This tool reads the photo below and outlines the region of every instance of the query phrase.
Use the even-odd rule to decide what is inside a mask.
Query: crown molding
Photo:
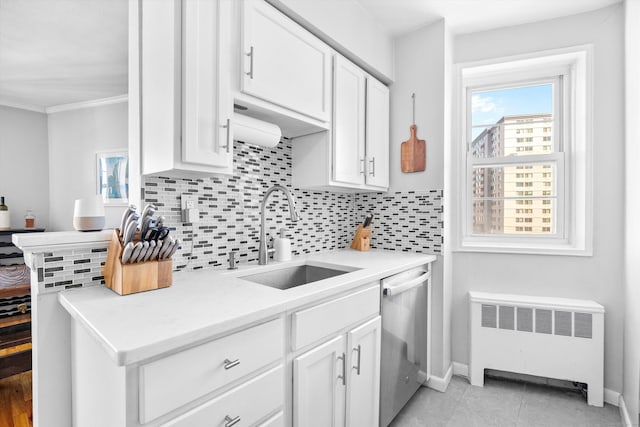
[[[11,101],[11,100],[0,97],[0,106],[3,106],[35,112],[42,113],[46,113],[45,107],[26,103]]]
[[[46,107],[45,112],[49,114],[65,111],[81,109],[90,108],[112,104],[122,103],[128,101],[128,94],[117,96],[86,101],[74,103],[64,104],[54,106]]]

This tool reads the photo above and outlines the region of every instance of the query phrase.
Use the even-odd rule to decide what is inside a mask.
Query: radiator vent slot
[[[580,313],[576,312],[574,315],[575,330],[574,335],[575,337],[586,338],[592,339],[592,314],[588,313]]]
[[[499,306],[499,328],[502,329],[513,330],[515,322],[514,319],[514,307],[510,306]]]
[[[517,309],[517,330],[525,332],[533,332],[533,309],[529,308],[519,307]]]
[[[481,326],[488,328],[497,328],[505,330],[516,330],[522,332],[532,332],[544,334],[554,334],[560,336],[587,338],[592,339],[592,314],[559,310],[537,309],[505,305],[499,305],[481,304]]]
[[[536,333],[551,334],[552,332],[552,314],[551,310],[539,309],[535,309],[536,317]]]
[[[497,327],[496,321],[497,313],[497,307],[494,305],[488,305],[482,304],[482,318],[481,325],[482,327],[495,328]]]
[[[555,311],[555,335],[566,336],[572,336],[572,317],[570,312],[562,311]]]

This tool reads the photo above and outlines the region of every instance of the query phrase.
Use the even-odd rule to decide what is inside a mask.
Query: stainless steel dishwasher
[[[382,280],[382,339],[381,372],[380,427],[387,427],[393,419],[423,383],[429,379],[430,371],[431,277],[430,264],[423,266],[389,277]]]

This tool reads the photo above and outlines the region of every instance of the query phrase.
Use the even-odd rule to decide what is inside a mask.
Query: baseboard
[[[467,378],[468,378],[468,375],[469,369],[468,365],[457,362],[452,362],[453,368],[453,375],[461,376]]]
[[[633,425],[625,403],[622,395],[620,395],[619,398],[619,409],[622,420],[625,427],[633,427]]]
[[[605,403],[618,407],[619,406],[619,402],[621,398],[621,394],[618,392],[605,388],[604,387],[603,399]]]
[[[612,405],[618,407],[622,397],[620,393],[606,388],[604,389],[603,398],[604,402]],[[456,362],[452,362],[453,370],[453,375],[461,376],[468,378],[469,372],[469,368],[467,364]],[[519,374],[511,374],[515,377],[519,377]]]
[[[451,380],[453,373],[453,365],[449,365],[444,377],[437,377],[431,374],[430,378],[427,382],[426,386],[437,391],[445,393]]]

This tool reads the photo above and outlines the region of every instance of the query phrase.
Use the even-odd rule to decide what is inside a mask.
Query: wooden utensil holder
[[[353,249],[361,251],[368,251],[370,248],[370,241],[371,231],[370,227],[363,227],[361,223],[357,227],[354,238],[350,247]]]
[[[156,289],[168,287],[172,285],[172,259],[158,261],[156,260],[137,263],[131,263],[123,264],[121,260],[123,249],[123,243],[119,236],[119,230],[115,229],[108,247],[107,259],[103,268],[103,274],[105,281],[107,287],[120,295],[124,295]],[[135,236],[134,241],[140,240],[139,231]]]

